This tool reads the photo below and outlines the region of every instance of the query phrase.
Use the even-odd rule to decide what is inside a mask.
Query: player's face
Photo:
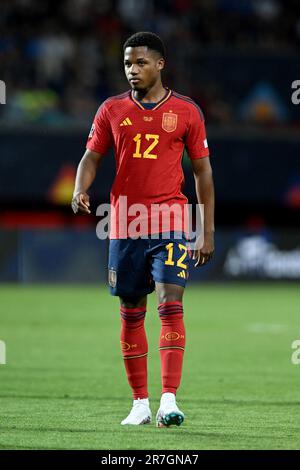
[[[127,79],[134,90],[147,90],[154,86],[157,81],[160,77],[160,73],[164,66],[164,59],[160,57],[157,52],[149,49],[145,45],[140,47],[126,47],[124,55],[124,62],[125,72]]]

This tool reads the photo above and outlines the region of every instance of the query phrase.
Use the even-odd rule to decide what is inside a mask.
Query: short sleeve
[[[109,121],[107,114],[107,109],[104,102],[98,110],[95,116],[88,138],[86,148],[101,154],[106,154],[109,148],[112,144],[112,139],[110,126]]]
[[[185,142],[190,159],[196,159],[205,157],[209,156],[209,150],[206,135],[205,122],[203,114],[200,109],[195,103],[190,106],[190,115],[186,137]]]

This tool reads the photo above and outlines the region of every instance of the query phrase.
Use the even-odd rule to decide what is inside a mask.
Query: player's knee
[[[182,297],[180,296],[172,295],[164,294],[166,295],[162,295],[158,296],[158,303],[160,304],[164,304],[164,303],[177,301],[178,302],[182,302]]]
[[[147,299],[147,297],[120,297],[120,303],[122,307],[127,308],[133,308],[146,307]]]
[[[158,303],[161,304],[168,302],[174,302],[172,301],[182,302],[183,294],[184,290],[185,289],[180,286],[174,285],[167,285],[163,286],[161,285],[156,289],[157,291],[157,295]]]

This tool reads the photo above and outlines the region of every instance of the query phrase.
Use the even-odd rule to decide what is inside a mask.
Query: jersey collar
[[[157,109],[169,99],[173,91],[167,88],[166,89],[167,91],[165,96],[157,103],[155,107],[150,110],[151,111],[153,111]],[[134,98],[133,94],[133,90],[131,90],[130,97],[132,100],[140,109],[150,111],[148,110],[150,109],[144,108],[143,104]]]

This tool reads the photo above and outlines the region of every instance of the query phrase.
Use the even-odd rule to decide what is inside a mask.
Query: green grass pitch
[[[119,344],[119,316],[118,299],[111,297],[106,288],[78,286],[68,287],[51,286],[19,287],[1,285],[0,290],[0,339],[5,341],[7,350],[7,365],[0,365],[0,448],[5,449],[197,449],[299,449],[300,384],[300,367],[291,363],[292,341],[300,338],[300,291],[297,285],[230,284],[218,285],[187,286],[184,303],[187,343],[182,384],[178,394],[178,403],[187,416],[182,427],[158,429],[153,424],[137,427],[123,427],[118,423],[130,412],[131,396],[124,373]],[[155,296],[150,295],[146,323],[149,345],[149,385],[153,416],[158,408],[160,389],[159,356],[157,350],[159,327]]]

